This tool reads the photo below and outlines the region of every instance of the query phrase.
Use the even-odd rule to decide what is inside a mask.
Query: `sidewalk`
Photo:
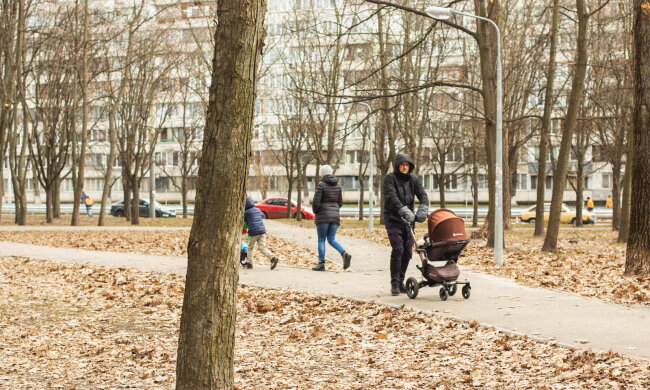
[[[401,305],[419,310],[471,321],[475,320],[481,324],[582,348],[589,347],[605,351],[610,350],[632,357],[650,360],[650,308],[642,307],[630,308],[572,294],[522,286],[510,280],[462,270],[460,278],[470,280],[472,287],[472,297],[466,301],[458,293],[443,303],[438,296],[438,288],[423,288],[416,299],[410,300],[406,295],[390,296],[388,263],[390,248],[379,244],[337,235],[337,239],[352,256],[352,267],[346,272],[316,272],[306,269],[283,267],[281,262],[276,271],[259,268],[240,271],[240,283],[265,287],[286,288],[372,301],[380,304]],[[135,268],[183,274],[186,268],[186,259],[182,257],[158,256],[46,247],[0,241],[0,256],[21,256],[49,260]],[[292,241],[316,251],[317,243],[315,229],[308,229],[273,221],[265,221],[267,231],[272,235]],[[327,257],[340,262],[340,256],[328,245]],[[420,277],[413,263],[409,268],[409,276]]]

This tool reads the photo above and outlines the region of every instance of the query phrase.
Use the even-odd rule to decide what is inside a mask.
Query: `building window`
[[[537,177],[536,175],[532,175],[530,176],[531,184],[531,190],[536,190],[537,188]]]
[[[517,177],[517,184],[516,188],[519,190],[527,190],[528,184],[527,186],[528,176],[527,174],[518,174]]]
[[[612,187],[612,175],[610,174],[602,174],[602,188],[606,188],[607,189]]]
[[[546,189],[548,190],[552,189],[553,185],[553,176],[546,176]]]
[[[345,155],[346,157],[346,164],[357,164],[359,163],[358,156],[358,151],[347,151]]]
[[[488,188],[488,184],[487,175],[483,174],[479,174],[478,177],[478,188],[481,189],[486,189]]]

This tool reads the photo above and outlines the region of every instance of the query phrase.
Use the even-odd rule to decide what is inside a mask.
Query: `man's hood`
[[[405,161],[409,163],[410,167],[408,173],[410,173],[414,170],[415,166],[412,160],[408,155],[409,154],[401,153],[396,156],[396,157],[394,161],[394,172],[401,175],[401,173],[399,170],[399,165]]]
[[[249,209],[253,207],[254,207],[254,203],[252,198],[249,195],[246,199],[246,202],[245,209]]]

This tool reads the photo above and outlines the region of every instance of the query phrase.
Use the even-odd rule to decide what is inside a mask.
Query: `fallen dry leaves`
[[[187,256],[187,244],[189,236],[189,230],[121,230],[99,231],[95,230],[83,231],[67,231],[63,230],[33,231],[0,231],[0,241],[8,241],[39,245],[90,250],[125,252],[170,256]],[[279,258],[279,265],[303,268],[310,267],[316,264],[318,260],[318,255],[310,250],[286,240],[267,234],[267,248]],[[270,262],[255,248],[253,263],[259,265],[266,265]],[[326,259],[328,270],[342,270],[341,264]]]
[[[527,338],[503,333],[477,325],[417,312],[313,294],[241,286],[239,290],[235,361],[237,387],[266,389],[303,388],[315,389],[436,388],[537,388],[641,389],[650,387],[650,364],[645,361],[629,359],[616,354],[566,348]],[[0,308],[0,383],[7,388],[133,388],[170,389],[174,387],[176,346],[184,282],[179,276],[115,268],[49,262],[16,258],[2,258],[0,262],[0,293],[3,298]]]
[[[485,248],[484,241],[472,241],[465,249],[459,263],[475,270],[513,279],[524,284],[561,290],[626,305],[650,305],[650,277],[623,277],[626,245],[616,243],[617,232],[602,229],[574,228],[576,229],[561,229],[557,252],[553,253],[542,252],[543,237],[533,237],[533,231],[520,229],[506,232],[506,247],[504,251],[504,265],[500,267],[494,264],[493,250]],[[371,233],[364,229],[340,228],[338,234],[364,239],[388,246],[390,245],[384,229],[378,229]],[[416,237],[421,237],[426,233],[426,229],[416,229]]]

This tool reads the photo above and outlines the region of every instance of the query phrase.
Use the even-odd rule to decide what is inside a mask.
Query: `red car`
[[[268,198],[256,204],[255,207],[261,210],[263,214],[263,218],[273,219],[286,218],[287,214],[287,197],[276,197],[274,198]],[[301,209],[303,219],[311,220],[315,219],[315,214],[311,208],[303,206]],[[296,202],[292,201],[291,217],[295,219],[297,208]]]

